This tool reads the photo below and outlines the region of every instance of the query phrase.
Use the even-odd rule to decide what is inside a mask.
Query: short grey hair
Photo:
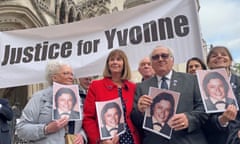
[[[46,73],[45,71],[46,75],[46,79],[51,86],[53,83],[52,76],[56,74],[60,71],[61,67],[66,65],[71,67],[70,65],[60,60],[53,60],[49,61],[46,67]]]
[[[152,51],[150,55],[150,59],[151,59],[153,51],[156,49],[160,48],[164,48],[168,49],[169,53],[172,58],[174,58],[174,53],[173,49],[167,46],[163,45],[157,45]]]

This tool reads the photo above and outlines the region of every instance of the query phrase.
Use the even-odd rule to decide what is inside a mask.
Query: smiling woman
[[[129,116],[133,106],[134,95],[135,89],[135,84],[129,81],[131,77],[131,72],[127,57],[123,50],[116,49],[111,51],[107,58],[103,74],[104,78],[102,79],[93,81],[90,86],[85,100],[84,107],[84,114],[83,125],[86,132],[88,136],[89,144],[104,143],[118,143],[139,144],[140,140],[138,134],[135,127],[132,122],[130,116]],[[115,135],[110,138],[104,139],[100,135],[100,133],[98,125],[102,125],[98,123],[95,102],[103,102],[114,99],[116,98],[121,98],[121,102],[123,106],[124,120],[126,132],[120,135]],[[118,121],[117,115],[118,116],[116,109],[109,109],[104,112],[103,117],[111,121],[111,123],[105,119],[105,124],[112,125]],[[112,133],[117,132],[113,128]],[[109,114],[113,112],[114,114]]]
[[[238,121],[240,118],[236,117],[238,112],[237,108],[236,107],[235,105],[228,105],[223,113],[219,113],[210,115],[209,119],[206,123],[204,127],[204,130],[206,134],[208,141],[208,143],[211,143],[226,144],[227,139],[228,135],[221,127],[226,126],[224,127],[228,127],[228,123],[233,120],[237,119]],[[216,46],[212,48],[211,49],[207,56],[207,64],[210,70],[211,69],[215,69],[224,68],[227,72],[228,76],[227,80],[230,81],[229,91],[231,88],[236,98],[240,97],[240,78],[235,74],[231,72],[230,68],[232,64],[233,60],[233,58],[230,52],[227,47],[223,46]],[[225,101],[228,102],[228,100],[226,97]],[[231,113],[231,115],[228,114]]]
[[[16,126],[16,130],[19,138],[31,141],[35,144],[44,144],[49,143],[54,144],[58,143],[59,144],[65,144],[65,134],[69,132],[70,128],[70,122],[68,117],[60,117],[56,120],[52,120],[53,104],[53,82],[58,83],[64,85],[73,85],[73,77],[72,75],[73,71],[72,67],[68,64],[61,61],[55,61],[49,61],[49,62],[46,68],[46,77],[49,83],[49,87],[40,91],[35,93],[28,102],[22,112],[22,116]],[[58,111],[62,113],[67,113],[71,110],[73,105],[75,105],[76,101],[74,92],[70,89],[60,89],[57,93],[56,100],[60,103],[56,105],[62,108]],[[73,125],[75,129],[73,131],[75,138],[76,143],[80,142],[87,141],[85,133],[82,128],[82,120],[77,120],[79,121],[75,121]],[[67,105],[67,109],[65,106],[62,105]],[[63,74],[67,72],[69,74]]]

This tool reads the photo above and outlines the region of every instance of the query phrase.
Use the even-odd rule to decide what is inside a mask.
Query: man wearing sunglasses
[[[202,102],[198,85],[197,80],[194,76],[184,73],[177,72],[173,70],[174,61],[174,57],[172,51],[168,48],[164,46],[157,46],[152,52],[150,56],[151,58],[152,66],[155,72],[155,76],[137,85],[135,96],[134,109],[131,115],[132,119],[135,124],[140,130],[144,132],[143,139],[143,144],[153,143],[174,144],[207,144],[206,140],[200,128],[203,123],[207,120],[207,116],[204,112],[204,108]],[[149,87],[154,87],[161,88],[164,82],[164,89],[168,89],[174,91],[179,92],[180,96],[176,112],[173,116],[169,121],[169,126],[173,129],[172,134],[170,139],[165,138],[161,136],[146,130],[143,130],[142,127],[144,115],[145,110],[152,104],[153,100],[148,94],[149,90]]]

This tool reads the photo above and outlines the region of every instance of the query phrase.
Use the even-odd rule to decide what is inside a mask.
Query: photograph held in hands
[[[204,106],[206,113],[209,113],[224,112],[230,104],[235,105],[237,109],[239,109],[236,98],[233,93],[227,73],[225,69],[221,68],[222,69],[204,70],[198,70],[197,73],[197,77],[201,94]]]
[[[122,109],[121,99],[119,98],[117,98],[112,100],[106,101],[96,102],[96,106],[97,112],[99,129],[100,133],[101,140],[109,139],[114,137],[115,135],[119,135],[125,132],[126,130],[124,120],[123,107]]]
[[[168,123],[170,118],[176,113],[176,109],[177,107],[180,94],[180,93],[169,90],[150,87],[149,94],[149,96],[153,97],[153,101],[150,107],[147,109],[146,110],[144,117],[143,128],[157,134],[169,139],[171,138],[172,130]]]
[[[59,119],[63,117],[67,117],[70,120],[82,120],[82,116],[80,108],[80,98],[78,92],[78,85],[64,85],[56,83],[54,83],[53,86],[53,120]]]

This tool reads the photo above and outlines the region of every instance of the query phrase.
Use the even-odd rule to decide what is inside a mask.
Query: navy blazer
[[[13,117],[13,112],[10,106],[9,105],[7,100],[5,99],[0,98],[0,104],[2,105],[0,109],[0,144],[11,144],[10,128],[7,122],[7,121],[11,121]]]
[[[132,121],[133,121],[137,128],[138,127],[141,132],[143,131],[143,144],[155,143],[168,144],[205,144],[207,143],[204,135],[201,129],[201,125],[203,125],[207,119],[207,115],[204,111],[204,107],[202,101],[196,77],[192,75],[173,71],[172,76],[170,82],[170,87],[169,89],[180,93],[179,102],[177,108],[176,113],[185,113],[189,121],[189,125],[188,129],[177,131],[173,130],[172,135],[170,140],[149,131],[142,129],[143,121],[143,114],[137,110],[137,102],[140,96],[144,95],[149,93],[149,87],[158,87],[158,81],[156,76],[142,82],[138,84],[136,90],[135,95],[134,108],[131,114]]]

